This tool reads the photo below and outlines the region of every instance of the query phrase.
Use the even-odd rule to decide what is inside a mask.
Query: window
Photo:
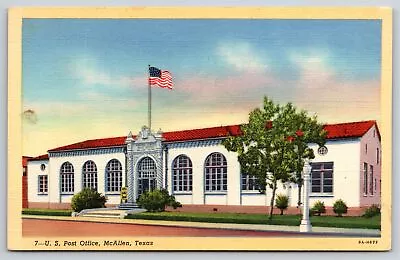
[[[47,194],[48,192],[48,176],[46,175],[39,175],[38,178],[38,193],[43,194]]]
[[[363,176],[364,174],[363,190],[364,195],[367,195],[368,191],[368,164],[364,162],[364,170],[363,174],[364,172]]]
[[[376,151],[376,161],[378,165],[379,163],[379,161],[380,157],[379,148],[377,148]]]
[[[212,153],[206,158],[205,165],[205,192],[227,192],[227,163],[226,159],[224,155],[220,153]]]
[[[261,190],[258,188],[260,187],[257,181],[257,177],[256,176],[252,176],[244,173],[242,173],[241,178],[241,190],[244,191],[257,191]]]
[[[333,194],[333,162],[319,162],[317,163],[311,163],[312,168],[311,175],[311,189],[312,193],[327,194]]]
[[[188,157],[184,155],[179,155],[173,162],[172,170],[173,178],[173,191],[176,192],[191,192],[192,190],[192,163],[189,157]]]
[[[319,147],[317,151],[318,151],[318,154],[324,156],[322,155],[326,155],[328,152],[328,148],[326,146],[322,146],[320,147]]]
[[[40,168],[43,172],[46,168],[46,165],[45,164],[41,164]]]
[[[369,145],[365,144],[365,154],[369,153],[368,152],[368,146]]]
[[[83,188],[90,188],[96,190],[97,190],[97,184],[98,180],[97,175],[97,169],[96,164],[92,161],[91,160],[84,163],[82,171],[83,179]]]
[[[61,184],[61,193],[73,193],[74,191],[74,168],[72,164],[68,162],[66,162],[62,164],[60,172]]]
[[[109,161],[106,167],[106,192],[120,192],[122,185],[122,167],[121,163],[117,160],[115,159],[111,159],[113,160]]]
[[[146,157],[139,162],[138,170],[139,178],[155,178],[156,170],[156,166],[154,160],[149,157]]]
[[[374,193],[374,187],[373,183],[374,179],[373,172],[373,167],[374,166],[370,165],[370,176],[369,181],[370,179],[369,189],[370,195],[373,195]]]

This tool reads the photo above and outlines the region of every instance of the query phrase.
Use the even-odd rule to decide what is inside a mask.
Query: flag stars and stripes
[[[165,88],[172,89],[173,85],[172,76],[170,72],[165,70],[161,70],[155,67],[149,67],[149,84],[158,86],[162,88]]]

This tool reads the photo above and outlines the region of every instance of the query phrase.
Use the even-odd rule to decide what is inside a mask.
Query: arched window
[[[156,173],[156,166],[154,160],[149,157],[146,157],[139,161],[138,171],[139,177],[140,178],[154,178]]]
[[[206,158],[205,165],[205,191],[208,192],[223,191],[223,192],[227,191],[227,163],[226,159],[224,155],[220,153],[212,153]]]
[[[139,195],[149,190],[154,190],[156,186],[156,165],[153,159],[149,157],[144,157],[146,158],[141,159],[138,164],[138,193]]]
[[[174,159],[172,167],[173,183],[173,191],[176,192],[187,192],[192,191],[192,163],[189,157],[188,157],[184,155],[180,155]]]
[[[61,166],[60,170],[61,188],[61,193],[73,193],[74,191],[74,169],[73,165],[69,162],[64,162]]]
[[[96,190],[97,190],[97,184],[98,180],[97,175],[97,169],[96,165],[93,161],[89,160],[84,163],[82,171],[83,179],[83,188],[90,188]]]
[[[120,192],[122,185],[122,166],[120,162],[116,159],[111,159],[113,160],[109,161],[106,167],[106,192]]]

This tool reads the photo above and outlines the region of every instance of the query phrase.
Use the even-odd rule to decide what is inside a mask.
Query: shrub
[[[82,191],[74,195],[71,202],[71,207],[75,212],[79,212],[85,209],[100,208],[104,208],[107,200],[107,198],[103,195],[95,190],[88,188],[84,188]]]
[[[339,199],[340,200],[336,200],[333,206],[333,210],[337,215],[339,217],[343,216],[341,215],[347,213],[347,206],[343,200]]]
[[[311,215],[314,215],[321,216],[321,214],[326,212],[326,208],[325,207],[324,202],[318,201],[316,201],[311,210]]]
[[[283,215],[283,211],[288,208],[289,198],[288,196],[280,194],[278,194],[275,201],[275,206],[281,210],[280,215]]]
[[[168,194],[168,191],[164,189],[156,189],[151,191],[147,191],[140,196],[137,202],[139,206],[144,208],[148,211],[153,212],[158,212],[165,211],[165,207],[170,206],[174,208],[175,209],[179,207],[182,207],[181,203],[180,203],[176,201],[174,196]]]
[[[380,215],[380,209],[378,205],[373,204],[373,205],[366,209],[363,215],[361,216],[368,218],[372,218],[372,217]]]

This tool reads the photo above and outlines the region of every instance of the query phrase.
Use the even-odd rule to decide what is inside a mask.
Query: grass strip
[[[53,216],[71,216],[72,210],[66,210],[48,209],[23,209],[22,212],[23,215],[36,215]]]
[[[155,213],[145,212],[146,213],[132,214],[125,218],[132,219],[156,220],[177,221],[199,222],[218,223],[254,224],[273,225],[277,225],[296,226],[300,225],[301,219],[301,215],[274,215],[271,221],[266,214],[246,214],[224,213],[191,213],[169,212],[159,212]],[[311,216],[311,222],[313,226],[324,227],[349,228],[374,229],[380,229],[380,215],[372,218],[354,217],[317,216]]]

